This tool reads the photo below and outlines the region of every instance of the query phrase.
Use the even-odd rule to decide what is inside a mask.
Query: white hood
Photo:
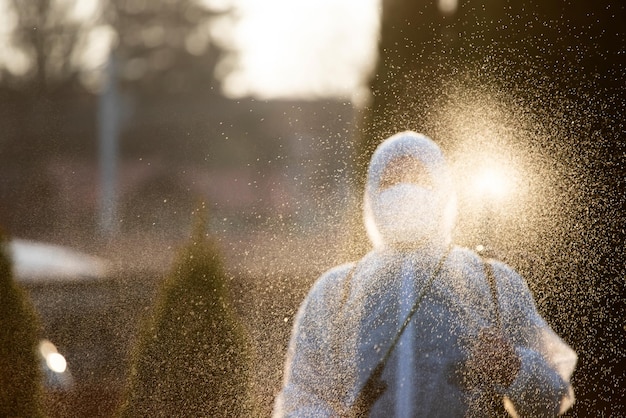
[[[364,200],[364,217],[367,233],[374,246],[378,248],[389,246],[398,247],[422,247],[426,245],[448,245],[451,241],[452,232],[456,219],[456,196],[452,184],[452,180],[444,157],[438,146],[426,136],[410,131],[406,131],[392,136],[379,145],[372,157],[369,168]],[[390,187],[381,183],[385,170],[392,161],[407,157],[418,160],[429,177],[427,186],[422,184],[398,183]]]

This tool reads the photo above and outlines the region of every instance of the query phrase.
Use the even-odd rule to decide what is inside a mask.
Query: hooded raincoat
[[[488,416],[483,399],[497,394],[511,415],[534,417],[553,416],[568,409],[575,399],[569,381],[577,360],[576,354],[549,326],[538,313],[525,281],[507,265],[491,260],[485,260],[471,250],[451,245],[451,235],[456,213],[455,196],[444,157],[436,144],[425,136],[412,132],[403,132],[388,139],[378,147],[371,160],[365,194],[365,225],[374,247],[362,260],[333,268],[318,279],[301,305],[295,320],[285,366],[283,386],[275,401],[273,417],[318,417],[355,416],[354,404],[374,369],[386,358],[380,379],[384,389],[372,404],[368,415],[376,417],[422,417]],[[469,387],[459,379],[459,372],[469,356],[468,348],[482,330],[497,325],[513,347],[521,365],[508,386],[486,384]],[[489,285],[487,269],[492,270],[496,285]],[[415,310],[403,332],[399,331],[412,310]],[[392,342],[398,334],[400,338],[392,348]]]

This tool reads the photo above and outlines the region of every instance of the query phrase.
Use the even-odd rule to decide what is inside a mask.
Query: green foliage
[[[7,242],[0,231],[0,417],[42,417],[42,397],[43,391],[40,364],[37,354],[39,320],[26,294],[14,281],[12,272],[11,261],[6,252]]]
[[[200,224],[190,242],[179,256],[169,276],[164,280],[151,315],[143,325],[139,341],[134,351],[126,397],[119,413],[120,417],[138,417],[153,416],[226,417],[249,416],[249,375],[250,359],[247,333],[232,309],[225,277],[216,246],[203,234],[204,224]]]

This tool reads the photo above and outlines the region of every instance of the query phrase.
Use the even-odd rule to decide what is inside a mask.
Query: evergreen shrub
[[[40,322],[28,296],[20,286],[14,280],[11,261],[8,250],[8,240],[0,231],[0,417],[43,417],[43,392],[41,363],[37,352],[39,340]]]
[[[249,387],[250,347],[246,329],[238,320],[231,303],[226,277],[216,245],[205,233],[205,222],[199,221],[191,240],[179,254],[170,273],[163,281],[150,315],[143,323],[139,339],[132,355],[130,374],[127,391],[118,415],[122,417],[227,417],[250,416]]]

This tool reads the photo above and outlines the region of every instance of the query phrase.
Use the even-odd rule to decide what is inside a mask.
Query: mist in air
[[[577,399],[570,416],[621,415],[624,390],[624,194],[625,36],[623,26],[625,6],[605,1],[582,4],[562,0],[543,3],[444,1],[421,3],[398,1],[255,2],[242,0],[93,2],[93,8],[72,1],[23,3],[0,0],[0,166],[0,226],[12,239],[14,278],[26,289],[42,321],[42,340],[63,355],[72,384],[45,386],[45,402],[53,416],[112,416],[126,397],[127,383],[144,369],[133,365],[148,329],[158,330],[158,318],[176,321],[162,312],[190,309],[197,320],[180,327],[169,352],[158,358],[171,366],[193,361],[196,351],[173,343],[187,340],[208,347],[218,339],[203,339],[204,326],[232,336],[219,355],[244,362],[223,370],[244,370],[247,412],[268,416],[280,387],[288,340],[298,307],[317,278],[333,266],[359,259],[371,249],[363,224],[363,190],[368,159],[377,144],[397,131],[412,130],[429,135],[442,149],[452,169],[459,214],[453,236],[457,245],[483,249],[509,264],[526,279],[541,314],[580,357],[572,381]],[[186,278],[210,263],[214,276],[194,276],[194,292],[188,292]],[[176,304],[162,292],[182,288],[192,302]],[[207,311],[233,325],[232,332],[205,321]],[[199,376],[213,368],[193,364]]]

